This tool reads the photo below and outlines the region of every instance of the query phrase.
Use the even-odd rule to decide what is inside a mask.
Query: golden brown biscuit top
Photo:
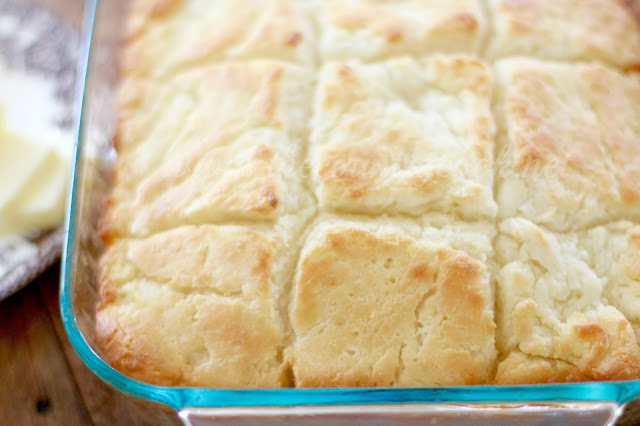
[[[245,228],[232,226],[187,226],[161,233],[145,239],[119,240],[109,247],[101,261],[101,277],[103,301],[112,301],[114,289],[134,280],[144,279],[158,283],[186,293],[204,290],[211,291],[221,296],[241,296],[245,298],[271,300],[272,262],[278,243],[262,234]]]
[[[531,356],[518,351],[512,351],[499,365],[494,380],[494,384],[507,384],[512,385],[523,384],[577,382],[591,381],[592,379],[581,372],[579,368],[567,362],[555,359]]]
[[[422,56],[424,52],[435,53],[477,53],[486,30],[485,18],[478,0],[467,0],[452,2],[444,2],[436,0],[373,1],[361,0],[330,0],[325,2],[319,12],[322,31],[321,51],[324,61],[354,59],[360,59],[364,61],[377,61],[400,56]]]
[[[104,353],[114,367],[134,379],[161,386],[181,386],[246,388],[279,387],[288,384],[280,353],[283,343],[283,335],[278,323],[269,311],[234,298],[221,298],[203,294],[185,294],[165,286],[141,286],[136,290],[135,284],[123,289],[127,295],[127,303],[102,305],[96,312],[96,337]]]
[[[407,58],[388,61],[381,64],[363,65],[357,62],[336,62],[321,68],[316,95],[309,154],[317,197],[322,208],[353,213],[381,213],[419,215],[428,211],[453,212],[472,219],[494,216],[496,209],[492,199],[493,123],[490,114],[491,78],[485,64],[469,57],[438,57],[416,62]]]
[[[285,131],[287,137],[298,136],[306,127],[305,122],[311,78],[303,68],[269,60],[259,60],[248,63],[234,62],[197,68],[181,73],[170,79],[149,79],[130,77],[124,79],[120,92],[119,128],[116,142],[119,153],[126,153],[134,146],[145,144],[145,152],[155,152],[153,145],[159,143],[162,149],[168,144],[180,143],[179,138],[210,139],[206,142],[222,145],[229,143],[224,139],[245,130],[263,127]],[[165,141],[163,132],[170,130],[173,138]]]
[[[315,32],[312,20],[313,14],[303,2],[292,0],[252,0],[212,1],[208,0],[154,1],[135,1],[128,20],[126,43],[121,60],[121,65],[126,74],[141,76],[152,76],[167,75],[191,67],[226,61],[260,58],[279,60],[312,67],[316,62],[314,45]]]
[[[101,301],[97,308],[96,327],[97,339],[106,356],[116,368],[136,379],[159,385],[238,387],[279,387],[287,382],[280,353],[283,345],[282,320],[275,309],[278,274],[275,266],[280,248],[277,242],[261,233],[243,227],[206,225],[181,227],[143,239],[120,239],[109,247],[100,262],[100,281]]]
[[[599,61],[627,69],[636,68],[640,63],[640,24],[624,0],[565,0],[561,1],[545,0],[489,0],[489,12],[492,17],[493,27],[486,56],[495,58],[510,56],[528,56],[543,59],[568,61]]]
[[[195,69],[167,81],[130,78],[122,90],[133,88],[120,111],[117,145],[118,157],[114,188],[109,200],[113,207],[104,218],[102,231],[105,238],[124,236],[145,236],[180,225],[216,223],[232,220],[259,220],[276,221],[284,215],[308,208],[297,174],[301,163],[303,134],[307,126],[311,81],[302,68],[272,61],[255,61],[248,65],[236,62]]]
[[[497,172],[499,182],[498,199],[502,217],[523,216],[559,231],[577,229],[623,218],[640,220],[640,163],[636,160],[640,155],[640,105],[640,75],[625,74],[598,64],[571,65],[522,59],[499,61],[497,67],[500,96],[499,113],[502,131]],[[576,210],[582,210],[580,217],[572,217]]]
[[[624,316],[629,309],[622,296],[634,281],[617,275],[616,269],[625,264],[618,258],[625,254],[638,255],[637,249],[624,244],[624,231],[629,229],[628,223],[596,228],[586,233],[554,234],[520,218],[506,220],[500,226],[500,233],[496,241],[496,262],[500,265],[496,274],[497,292],[498,344],[502,353],[509,354],[517,350],[531,358],[526,365],[520,365],[507,358],[499,368],[500,374],[495,380],[508,384],[516,381],[515,375],[530,369],[527,377],[542,374],[536,381],[546,381],[539,359],[563,361],[558,366],[568,364],[569,371],[574,368],[580,375],[596,380],[628,380],[640,376],[640,348],[634,329],[637,325],[637,316]],[[599,234],[607,234],[606,240],[615,244],[616,259],[610,262],[602,256],[598,242]]]
[[[321,226],[312,232],[303,250],[297,272],[291,310],[292,327],[296,337],[291,352],[296,385],[304,387],[321,386],[404,386],[484,383],[488,380],[494,355],[494,328],[487,268],[466,254],[444,246],[415,241],[396,231],[373,231],[351,223]]]

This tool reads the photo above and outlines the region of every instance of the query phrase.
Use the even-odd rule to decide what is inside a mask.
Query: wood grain
[[[41,278],[13,296],[0,303],[0,425],[84,425],[88,424],[103,425],[149,425],[180,424],[175,413],[169,414],[155,407],[149,407],[140,401],[110,387],[88,369],[72,347],[64,331],[59,312],[58,296],[59,266],[57,265],[45,273]]]
[[[53,328],[52,324],[37,287],[32,285],[14,295],[0,304],[0,411],[3,424],[19,425],[24,424],[88,424],[89,417]]]

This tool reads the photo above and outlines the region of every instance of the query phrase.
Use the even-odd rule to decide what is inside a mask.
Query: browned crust
[[[277,244],[262,234],[238,227],[201,226],[180,228],[140,240],[121,239],[111,244],[100,261],[98,279],[101,299],[96,310],[96,341],[113,367],[135,379],[159,385],[242,387],[280,387],[286,382],[285,368],[280,355],[283,339],[278,320],[274,317],[274,298],[271,290],[273,259]]]
[[[426,246],[399,235],[383,235],[356,227],[336,226],[321,232],[305,250],[299,266],[294,292],[291,319],[296,338],[289,356],[297,387],[394,386],[448,384],[477,384],[488,382],[495,352],[493,340],[495,327],[488,301],[489,289],[485,267],[464,253],[441,247]]]

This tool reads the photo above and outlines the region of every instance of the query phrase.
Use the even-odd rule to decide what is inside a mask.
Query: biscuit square
[[[604,241],[618,248],[618,254],[624,252],[638,260],[640,253],[637,246],[625,245],[624,240],[630,237],[638,239],[639,231],[627,226],[628,234],[611,228],[602,227],[583,233],[555,234],[521,218],[501,222],[495,245],[498,268],[496,272],[497,296],[498,348],[505,358],[499,365],[495,382],[501,384],[540,383],[559,381],[608,380],[628,380],[640,377],[640,347],[638,343],[638,314],[632,310],[638,306],[638,268],[629,271],[626,257],[604,259],[596,241]],[[625,317],[625,311],[634,313],[632,317]],[[620,273],[620,267],[627,272],[626,276]]]
[[[320,208],[340,212],[374,214],[404,214],[415,216],[432,211],[458,215],[471,220],[494,217],[497,209],[492,196],[493,169],[493,121],[490,113],[491,79],[487,68],[483,63],[469,57],[443,56],[419,61],[406,58],[365,65],[356,62],[332,63],[321,70],[315,101],[310,150],[312,180]]]
[[[120,239],[109,247],[101,259],[99,279],[101,298],[96,315],[96,334],[98,343],[109,361],[115,368],[133,378],[157,385],[223,387],[279,387],[287,383],[280,354],[283,346],[282,319],[276,309],[277,294],[285,276],[279,268],[280,249],[277,241],[261,233],[243,227],[203,225],[182,227],[143,239]]]
[[[395,57],[406,56],[421,57],[436,53],[478,53],[486,32],[486,23],[479,0],[464,0],[452,2],[444,2],[439,0],[401,1],[377,0],[329,0],[324,3],[320,20],[322,30],[321,53],[324,61],[359,59],[366,62],[383,60]]]
[[[492,37],[488,47],[487,55],[491,58],[497,58],[511,56],[527,56],[535,58],[568,61],[600,61],[614,66],[631,69],[640,65],[640,27],[638,20],[625,2],[620,0],[567,0],[563,1],[547,0],[489,0],[489,6],[493,21]]]
[[[640,226],[629,221],[621,221],[590,229],[581,239],[581,244],[591,257],[591,264],[598,275],[606,278],[607,282],[604,292],[607,301],[618,309],[628,319],[640,342]]]
[[[109,206],[102,225],[102,233],[106,240],[123,236],[145,236],[180,225],[252,220],[274,223],[287,218],[304,222],[305,211],[311,209],[311,196],[305,192],[301,179],[302,150],[309,114],[305,106],[311,102],[311,80],[302,68],[274,62],[257,61],[245,63],[232,63],[203,68],[179,75],[169,82],[160,84],[136,79],[128,80],[123,86],[122,106],[116,138],[118,152],[113,189],[108,200]]]
[[[124,74],[140,76],[156,76],[172,75],[183,70],[219,62],[258,59],[273,59],[311,67],[316,64],[315,32],[309,9],[310,3],[293,0],[244,0],[222,1],[200,0],[134,0],[127,21],[126,44],[121,57],[121,67]]]
[[[498,151],[496,167],[497,197],[500,218],[523,217],[556,231],[577,230],[620,219],[640,221],[640,140],[640,74],[626,74],[598,64],[563,64],[524,59],[498,61],[496,68],[498,92],[497,110],[498,132]]]
[[[412,238],[399,227],[381,223],[364,224],[337,219],[331,222],[325,220],[311,232],[302,251],[297,270],[290,312],[294,340],[288,354],[297,387],[404,386],[456,385],[486,383],[490,380],[495,359],[493,305],[488,271],[486,265],[463,251],[453,249],[439,238],[437,243]]]

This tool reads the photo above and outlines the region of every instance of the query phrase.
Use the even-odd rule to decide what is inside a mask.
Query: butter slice
[[[64,215],[67,181],[68,160],[55,146],[37,142],[18,134],[2,131],[0,137],[0,234],[7,233],[20,232],[31,229],[43,229],[50,228],[62,223]]]

